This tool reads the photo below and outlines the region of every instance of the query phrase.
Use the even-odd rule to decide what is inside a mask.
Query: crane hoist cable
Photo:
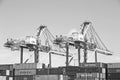
[[[95,35],[92,29],[93,28],[90,28],[90,32],[92,36],[92,38],[94,41],[94,42],[99,49],[100,47],[100,46],[98,42],[95,37]]]
[[[100,41],[102,45],[103,45],[106,50],[109,50],[107,48],[98,35],[93,27],[92,28],[94,31],[96,35]]]

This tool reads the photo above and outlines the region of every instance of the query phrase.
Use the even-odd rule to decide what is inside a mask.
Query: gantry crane
[[[70,35],[72,36],[64,36],[60,35],[58,38],[58,36],[54,37],[47,28],[46,26],[42,25],[37,29],[38,31],[36,36],[35,37],[27,36],[27,39],[23,40],[16,40],[10,39],[12,40],[7,40],[7,42],[3,45],[6,47],[8,47],[12,49],[13,50],[17,50],[21,49],[21,63],[23,63],[23,48],[26,48],[30,50],[30,51],[34,51],[34,56],[35,54],[34,58],[34,60],[35,58],[34,63],[38,63],[39,61],[39,51],[49,53],[49,62],[51,68],[51,54],[54,54],[62,56],[66,56],[66,66],[69,66],[70,63],[73,58],[73,57],[69,52],[69,46],[72,46],[76,48],[77,50],[78,48],[78,64],[80,67],[80,57],[81,59],[80,52],[81,54],[80,50],[83,49],[84,53],[84,63],[88,62],[87,61],[87,58],[88,50],[91,51],[95,52],[95,62],[97,62],[97,53],[100,53],[106,55],[112,55],[112,52],[107,49],[107,48],[101,40],[97,33],[96,33],[94,28],[93,27],[91,22],[83,22],[83,23],[80,28],[79,32],[74,32]],[[44,40],[42,40],[42,36],[41,38],[42,35],[44,38]],[[24,62],[26,62],[30,59],[28,59]],[[71,59],[68,58],[71,57]],[[45,41],[43,42],[41,41]],[[44,43],[44,45],[42,44]]]
[[[94,28],[93,27],[91,22],[86,21],[85,23],[84,21],[80,28],[79,32],[74,32],[70,35],[72,36],[66,36],[61,38],[61,36],[56,38],[55,42],[57,45],[68,44],[69,46],[73,46],[77,48],[78,50],[78,65],[80,65],[80,49],[83,49],[84,51],[84,63],[88,62],[87,61],[87,50],[94,51],[95,53],[95,62],[97,62],[97,53],[103,54],[106,55],[112,55],[112,52],[107,49],[107,48],[101,40],[97,33],[96,33]]]
[[[39,61],[39,51],[42,52],[49,53],[49,65],[51,68],[51,54],[53,54],[61,56],[66,56],[65,51],[64,49],[60,49],[59,47],[55,46],[54,42],[55,38],[54,37],[47,28],[47,26],[42,25],[37,29],[38,31],[36,37],[30,36],[26,36],[26,39],[20,40],[12,39],[8,40],[7,38],[7,42],[3,45],[6,47],[11,48],[11,50],[21,50],[21,54],[20,63],[23,63],[23,49],[25,48],[30,50],[28,51],[34,51],[34,63],[38,63]],[[68,57],[72,57],[71,55],[67,55]],[[28,59],[24,62],[26,63],[29,59]],[[44,37],[44,39],[41,38]],[[42,42],[43,41],[45,42]]]

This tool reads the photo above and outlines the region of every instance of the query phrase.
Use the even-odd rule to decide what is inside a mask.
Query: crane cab
[[[81,34],[77,32],[73,32],[72,35],[72,36],[75,42],[76,41],[84,41],[84,36]]]
[[[25,41],[26,45],[37,45],[37,42],[35,37],[31,36],[26,36],[26,37]]]

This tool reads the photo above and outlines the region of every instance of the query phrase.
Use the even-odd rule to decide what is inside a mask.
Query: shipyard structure
[[[53,36],[48,29],[47,26],[42,25],[37,29],[38,31],[36,36],[26,36],[26,38],[21,40],[13,39],[7,39],[7,41],[4,45],[4,47],[10,48],[12,51],[19,50],[20,52],[20,63],[16,64],[14,64],[0,65],[0,80],[120,80],[120,63],[106,63],[98,62],[97,57],[99,56],[96,54],[102,54],[108,56],[112,56],[113,52],[109,51],[98,35],[93,27],[91,22],[83,22],[83,23],[80,27],[79,31],[75,32],[72,32],[71,35],[67,36],[61,35],[56,35],[56,37]],[[51,63],[55,63],[51,61],[52,56],[51,58],[52,55],[57,55],[62,56],[66,58],[65,62],[65,66],[52,67]],[[28,49],[26,50],[33,52],[34,58],[34,62],[30,63],[28,63],[29,59],[23,60],[24,50],[24,49]],[[40,52],[48,53],[49,55],[49,63],[47,66],[44,64],[40,64],[45,62],[40,62],[39,53]],[[76,66],[74,66],[70,64],[71,62],[74,58],[73,53],[70,52],[70,51],[71,47],[73,51],[77,50],[78,51],[74,54],[77,54],[77,61],[78,65]],[[94,53],[95,57],[94,58],[94,62],[88,62],[88,54],[91,54],[91,52]],[[81,56],[82,53],[85,56]]]

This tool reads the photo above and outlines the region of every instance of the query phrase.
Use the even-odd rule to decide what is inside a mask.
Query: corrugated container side
[[[106,68],[96,67],[61,67],[63,68],[59,68],[60,75],[62,73],[70,74],[83,73],[99,73],[97,72],[102,73],[106,73]]]
[[[89,72],[93,73],[91,72],[96,73],[94,72],[98,73],[96,72],[102,72],[102,69],[100,68],[86,68],[85,71],[87,73],[91,73]]]
[[[105,68],[95,67],[89,67],[91,68],[88,67],[86,68],[81,68],[77,71],[80,73],[99,73],[97,72],[102,73],[106,73],[106,69]]]
[[[107,66],[109,68],[120,68],[120,63],[108,63]]]
[[[120,68],[108,68],[107,71],[107,73],[120,73]]]
[[[81,79],[77,78],[74,80],[101,80],[98,78],[85,78]]]
[[[58,70],[59,73],[57,74],[67,74],[69,71],[70,75],[72,70],[73,72],[73,68],[69,66],[70,67],[59,67]]]
[[[53,68],[49,69],[49,74],[59,74],[59,69],[57,68]]]
[[[42,64],[38,63],[25,63],[21,64],[15,64],[12,66],[16,69],[31,69],[42,68]]]
[[[35,80],[59,80],[60,76],[59,78],[59,75],[36,75],[35,78]]]
[[[102,68],[102,73],[106,73],[106,68]]]
[[[120,73],[108,73],[107,75],[107,79],[120,79]]]
[[[8,75],[12,77],[13,75],[13,71],[14,70],[10,71],[10,75]]]
[[[9,80],[9,76],[6,76],[6,80]]]
[[[6,76],[6,70],[0,70],[0,75],[2,76]]]
[[[80,67],[99,67],[106,68],[107,66],[107,64],[103,63],[82,63],[81,62]]]
[[[9,70],[0,70],[0,75],[3,76],[12,76],[13,74],[13,72]]]
[[[99,73],[77,73],[77,78],[99,78]]]
[[[6,76],[0,76],[0,80],[6,80]]]
[[[15,70],[15,75],[35,75],[36,74],[36,70]]]
[[[10,65],[0,65],[0,70],[12,70],[13,69],[13,65],[12,64]]]
[[[9,80],[13,80],[13,77],[9,77]]]
[[[6,75],[9,76],[10,74],[10,70],[6,70]]]
[[[36,75],[45,75],[49,74],[48,69],[36,69]]]
[[[67,68],[63,68],[63,74],[66,70],[66,74],[69,75],[75,75],[78,71],[79,68],[77,67],[65,67]]]
[[[30,75],[22,75],[18,76],[15,76],[15,80],[34,80],[34,76]]]
[[[94,73],[99,73],[97,72],[102,73],[106,73],[106,68],[94,67],[87,67],[85,68],[79,68],[77,72],[80,73],[91,73],[89,72]]]
[[[120,79],[106,79],[109,80],[120,80]]]
[[[100,78],[105,79],[106,79],[106,75],[104,73],[100,73]]]

